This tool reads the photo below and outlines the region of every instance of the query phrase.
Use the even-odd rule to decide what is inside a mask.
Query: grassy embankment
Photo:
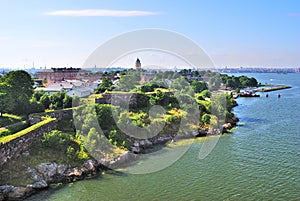
[[[54,118],[48,118],[43,121],[29,127],[14,134],[7,136],[1,137],[0,139],[0,143],[4,144],[12,140],[27,134],[32,131],[42,126],[47,124],[52,121],[57,120]]]
[[[25,121],[25,117],[9,114],[4,113],[0,118],[0,138],[13,134],[28,127],[28,123]]]

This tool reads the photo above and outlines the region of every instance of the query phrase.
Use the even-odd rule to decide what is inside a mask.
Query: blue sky
[[[197,0],[193,1],[173,0],[112,0],[106,1],[84,0],[28,0],[24,1],[18,0],[0,0],[0,67],[31,68],[34,62],[35,67],[45,66],[50,67],[62,67],[66,66],[81,67],[87,57],[100,45],[113,37],[129,31],[147,28],[155,28],[169,30],[182,34],[194,41],[207,52],[217,66],[237,67],[241,66],[260,67],[300,67],[300,1],[296,0],[242,0]]]

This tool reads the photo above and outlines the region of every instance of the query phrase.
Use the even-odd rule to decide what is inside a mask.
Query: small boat
[[[260,95],[255,93],[256,92],[250,91],[252,90],[248,90],[244,92],[242,92],[238,95],[241,97],[260,97]]]

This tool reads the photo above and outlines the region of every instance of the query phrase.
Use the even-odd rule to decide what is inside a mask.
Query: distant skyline
[[[44,67],[81,67],[89,55],[102,44],[108,40],[123,33],[141,29],[152,28],[168,30],[181,34],[197,43],[211,58],[217,67],[300,67],[300,1],[294,0],[281,1],[277,0],[247,0],[243,1],[231,0],[213,0],[209,1],[201,0],[188,1],[170,0],[160,1],[156,0],[148,1],[144,0],[100,1],[63,0],[41,1],[32,0],[22,1],[14,0],[8,1],[0,0],[0,68],[6,67],[13,68],[31,68],[34,62],[35,68]],[[132,55],[133,61],[120,60],[119,65],[129,66],[131,61],[133,67],[136,58],[141,55]],[[151,65],[150,60],[144,55],[141,59],[143,65]],[[174,68],[174,63],[169,65]]]

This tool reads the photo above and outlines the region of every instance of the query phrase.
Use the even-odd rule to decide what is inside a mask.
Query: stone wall
[[[138,94],[139,93],[123,93],[125,94],[119,93],[121,94],[102,94],[102,98],[97,98],[95,99],[95,103],[102,104],[110,104],[113,102],[111,101],[117,102],[121,101],[123,102],[132,104],[137,102]]]
[[[9,142],[4,144],[0,144],[0,167],[4,164],[10,159],[14,157],[17,157],[28,149],[36,139],[42,138],[42,136],[46,133],[51,131],[52,130],[56,129],[57,125],[55,121],[52,121],[47,124],[40,127],[24,135]]]
[[[47,124],[40,127],[24,135],[9,142],[4,144],[0,144],[0,166],[4,164],[10,159],[14,157],[17,157],[24,152],[29,149],[29,148],[35,140],[36,139],[42,138],[43,135],[57,128],[57,122],[53,121]],[[51,112],[41,113],[37,113],[29,115],[29,119],[30,125],[33,125],[42,121],[44,116],[49,116],[58,120],[60,120],[64,118],[72,118],[73,113],[73,109],[67,109],[63,110],[60,110]]]
[[[42,121],[43,118],[41,117],[49,116],[58,120],[60,120],[64,118],[72,118],[73,116],[73,108],[69,108],[71,109],[56,110],[58,111],[49,112],[37,113],[31,114],[29,115],[29,119],[30,125],[32,125],[37,123],[41,121]]]

